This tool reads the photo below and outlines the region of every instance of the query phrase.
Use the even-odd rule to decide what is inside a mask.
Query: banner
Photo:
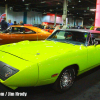
[[[0,18],[0,23],[2,21],[5,16],[6,18],[6,13],[5,13],[1,15]]]

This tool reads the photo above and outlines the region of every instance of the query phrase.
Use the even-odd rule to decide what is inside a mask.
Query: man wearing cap
[[[6,21],[6,18],[4,17],[1,23],[1,31],[3,31],[7,29],[8,25]]]

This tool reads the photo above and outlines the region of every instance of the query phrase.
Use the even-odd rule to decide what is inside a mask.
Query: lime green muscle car
[[[18,42],[19,43],[14,43],[3,45],[0,46],[0,82],[5,85],[13,89],[16,89],[17,87],[40,86],[40,85],[53,84],[53,88],[59,92],[63,92],[70,88],[73,84],[75,77],[95,67],[100,64],[100,31],[87,30],[71,29],[60,29],[62,30],[57,30],[45,40],[43,41],[27,41],[29,40]]]

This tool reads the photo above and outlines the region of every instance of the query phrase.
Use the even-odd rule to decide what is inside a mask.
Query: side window
[[[21,34],[26,30],[22,27],[12,27],[11,32],[12,33],[17,34]]]
[[[25,33],[23,34],[36,34],[36,32],[27,28],[25,28]]]
[[[27,28],[21,27],[11,27],[10,32],[10,33],[14,34],[12,33],[17,34],[35,34],[36,32]]]
[[[72,38],[72,33],[70,32],[65,32],[64,37],[66,38],[64,39],[71,40]]]
[[[91,33],[91,37],[90,41],[92,45],[97,44],[95,45],[100,44],[100,34],[96,33],[98,34],[94,33],[92,35]]]

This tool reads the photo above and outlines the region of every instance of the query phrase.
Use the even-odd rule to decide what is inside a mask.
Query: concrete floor
[[[58,93],[51,88],[51,85],[37,87],[19,88],[14,91],[8,88],[1,84],[0,85],[0,93],[2,92],[6,93],[11,92],[27,92],[27,96],[25,97],[19,97],[15,96],[11,97],[7,96],[4,97],[0,96],[0,100],[5,100],[3,99],[10,100],[100,100],[100,66],[98,66],[98,67],[92,70],[85,73],[78,77],[77,78],[72,88],[67,91],[66,92],[61,94],[59,93]]]

